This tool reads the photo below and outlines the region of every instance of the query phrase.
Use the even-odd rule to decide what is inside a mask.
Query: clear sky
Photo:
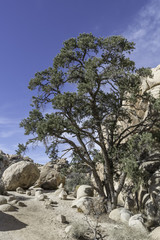
[[[31,97],[33,93],[27,88],[29,81],[36,72],[52,66],[53,59],[62,47],[63,41],[71,37],[75,37],[84,32],[88,33],[92,32],[96,36],[101,36],[106,37],[112,35],[122,35],[136,43],[136,50],[132,56],[138,67],[146,66],[155,67],[160,64],[160,0],[26,0],[0,0],[0,78],[1,84],[0,103],[0,149],[6,153],[14,154],[18,143],[24,143],[27,138],[24,134],[24,130],[19,128],[19,123],[23,118],[27,117],[30,109]],[[41,146],[31,150],[27,153],[35,162],[44,163],[48,161],[48,157],[44,154],[44,150]]]

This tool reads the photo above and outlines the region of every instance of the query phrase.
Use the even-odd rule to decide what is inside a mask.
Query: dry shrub
[[[101,226],[99,225],[99,221],[100,217],[105,211],[105,204],[103,198],[97,197],[98,198],[94,198],[87,200],[85,204],[86,204],[86,208],[88,209],[88,213],[86,214],[85,215],[85,221],[87,224],[89,228],[90,234],[90,238],[88,239],[99,240],[103,240],[108,235],[104,234],[103,234]]]
[[[82,223],[75,222],[75,224],[74,222],[70,231],[67,235],[67,239],[71,240],[72,239],[86,240],[90,240],[89,239],[87,236],[87,235],[89,228],[88,230],[88,226],[86,226],[85,221],[82,225]]]

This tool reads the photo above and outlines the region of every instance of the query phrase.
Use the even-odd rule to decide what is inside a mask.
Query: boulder
[[[6,190],[14,191],[17,187],[21,187],[25,189],[29,188],[31,186],[35,183],[39,176],[39,171],[35,164],[31,163],[33,162],[24,161],[20,161],[12,165],[5,170],[2,176],[2,177]]]
[[[121,215],[120,216],[121,221],[124,223],[128,224],[129,220],[132,215],[131,212],[124,208],[124,210],[123,208],[120,212]]]
[[[141,233],[146,233],[147,231],[144,225],[144,221],[141,214],[135,214],[137,215],[133,215],[129,220],[129,226],[133,228],[138,231],[143,232]]]
[[[0,152],[0,177],[1,177],[4,171],[10,166],[15,163],[20,161],[24,161],[33,162],[33,160],[28,157],[23,157],[16,154],[12,155],[11,155],[4,153],[1,149]]]
[[[114,209],[110,212],[109,217],[111,219],[117,222],[118,220],[119,222],[121,218],[120,217],[120,212],[121,208],[118,208]]]
[[[128,223],[129,220],[132,214],[131,213],[131,212],[124,208],[117,208],[113,210],[112,210],[109,215],[109,218],[117,222],[121,222],[120,221],[124,223]]]
[[[93,215],[94,214],[99,215],[105,212],[105,210],[104,203],[100,200],[102,199],[98,197],[92,198],[94,197],[82,197],[78,199],[75,199],[72,203],[71,207],[73,208],[77,208],[78,212],[83,212],[84,214],[91,215],[89,214]]]
[[[50,162],[48,163],[42,167],[40,174],[40,176],[36,183],[36,186],[42,187],[44,189],[50,190],[54,190],[58,188],[58,187],[61,183],[64,184],[65,184],[65,178],[61,173],[54,169],[53,163],[52,165]]]
[[[93,197],[93,187],[89,185],[82,185],[78,188],[77,193],[77,199],[79,199],[83,197]]]
[[[156,240],[160,240],[160,226],[156,228],[149,234],[149,237],[151,237],[151,239]]]

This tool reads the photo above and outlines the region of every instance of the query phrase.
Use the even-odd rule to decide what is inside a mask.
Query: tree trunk
[[[92,168],[93,175],[98,189],[97,189],[99,194],[101,195],[99,196],[106,197],[104,190],[103,184],[102,181],[101,181],[96,169],[94,168],[96,167]]]

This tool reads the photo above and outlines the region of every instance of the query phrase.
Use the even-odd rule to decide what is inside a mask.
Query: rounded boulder
[[[77,193],[77,199],[79,199],[83,197],[93,197],[93,193],[94,195],[93,191],[93,187],[89,185],[82,185],[78,188]]]
[[[36,165],[34,163],[25,161],[21,161],[14,164],[13,164],[5,170],[2,176],[3,181],[5,186],[5,189],[10,191],[14,191],[19,187],[24,188],[22,189],[27,189],[34,184],[39,177],[40,174],[38,169]]]
[[[54,167],[50,162],[48,163],[42,167],[40,174],[40,176],[36,183],[37,185],[38,186],[44,189],[49,190],[53,190],[57,189],[60,184],[62,183],[64,186],[65,182],[65,178],[61,173],[54,169]]]

